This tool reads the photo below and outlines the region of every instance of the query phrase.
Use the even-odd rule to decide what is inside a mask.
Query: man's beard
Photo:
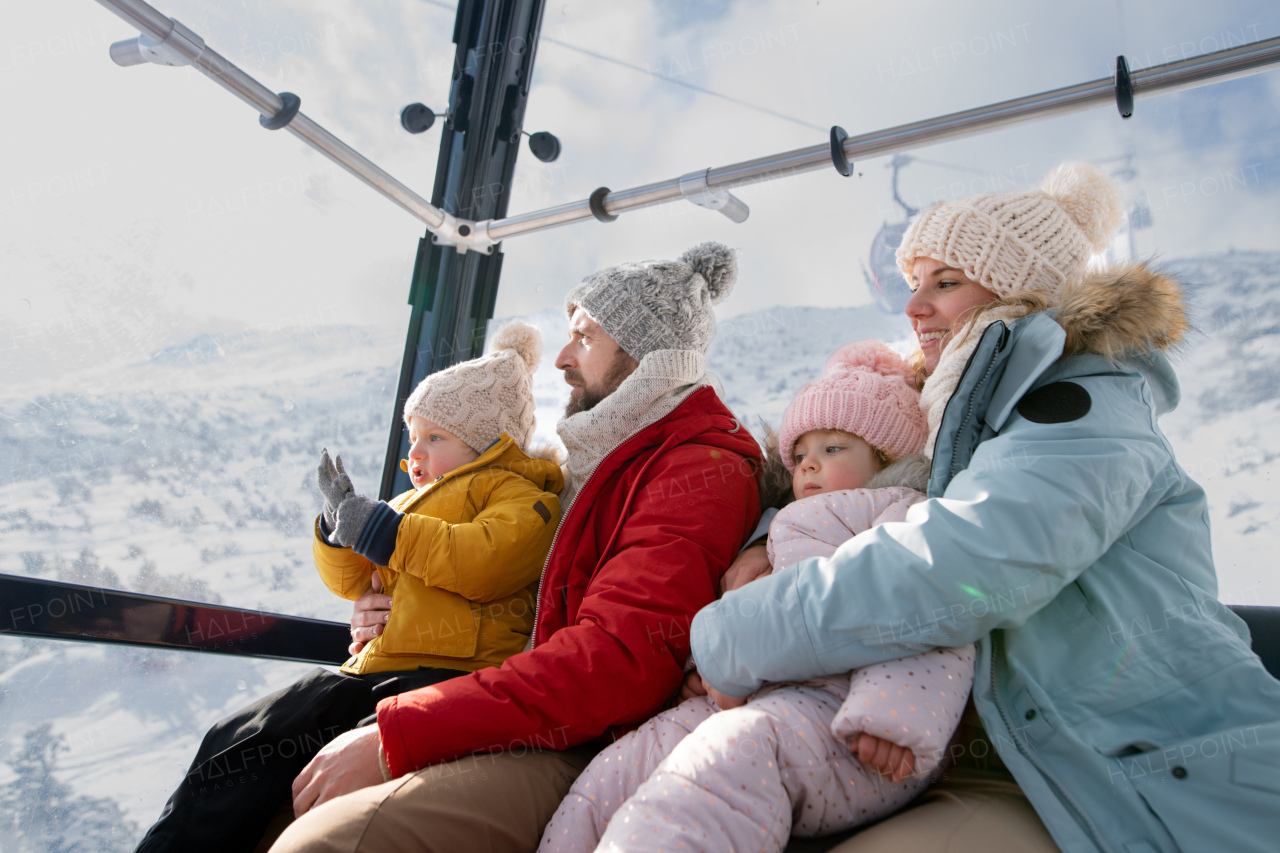
[[[565,417],[590,410],[614,392],[636,367],[636,361],[623,351],[619,350],[616,354],[614,360],[599,386],[593,387],[586,385],[580,373],[572,369],[564,369],[565,378],[577,382],[581,392],[576,397],[571,396],[565,410]]]

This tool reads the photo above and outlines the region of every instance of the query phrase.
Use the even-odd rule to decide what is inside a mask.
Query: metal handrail
[[[947,139],[958,139],[1013,124],[1115,103],[1115,78],[1105,77],[1089,82],[933,118],[850,137],[844,141],[845,156],[852,160],[898,152]],[[1148,98],[1260,72],[1280,63],[1280,36],[1132,72],[1134,99]],[[831,146],[825,143],[707,170],[707,187],[723,190],[831,167]],[[594,217],[589,198],[554,207],[476,224],[475,232],[493,242]],[[604,213],[615,216],[622,212],[681,199],[679,177],[630,189],[611,192],[601,198]]]
[[[184,39],[169,39],[177,23],[142,0],[96,0],[155,42],[165,42],[169,49],[181,55],[195,68],[254,108],[264,117],[273,118],[285,107],[279,96],[202,42],[196,50]],[[454,225],[458,220],[434,206],[299,111],[284,128],[417,218],[434,231]]]
[[[325,664],[339,664],[348,657],[349,628],[345,623],[259,611],[108,588],[0,573],[0,600],[5,601],[5,619],[0,622],[0,635],[124,645],[176,651],[193,651]]]
[[[0,600],[5,601],[5,619],[0,622],[0,635],[123,645],[167,651],[183,651],[328,664],[340,663],[347,657],[348,625],[341,623],[78,584],[0,573]],[[1247,623],[1252,636],[1252,647],[1273,677],[1280,678],[1280,606],[1228,606]]]
[[[503,239],[594,218],[612,219],[623,212],[684,199],[680,181],[693,173],[620,191],[598,192],[595,201],[585,199],[519,215],[478,222],[457,218],[436,208],[300,112],[286,125],[291,132],[426,224],[435,235],[435,242],[465,251],[489,252]],[[1116,103],[1117,79],[1109,77],[847,138],[842,146],[849,161],[903,151],[947,139],[964,138],[1009,125]],[[1134,99],[1142,99],[1257,73],[1280,64],[1280,36],[1265,40],[1144,69],[1130,74]],[[831,146],[826,143],[705,170],[705,190],[713,193],[829,167],[833,163]],[[198,51],[182,49],[181,39],[176,48],[198,69],[270,119],[285,107],[282,99],[207,46]],[[141,0],[96,0],[156,41],[165,41],[174,30],[175,22]]]

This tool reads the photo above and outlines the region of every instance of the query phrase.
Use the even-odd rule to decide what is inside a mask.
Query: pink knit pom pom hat
[[[919,405],[919,392],[914,385],[914,374],[905,361],[885,344],[876,340],[865,340],[844,345],[829,358],[824,373],[799,391],[785,413],[779,437],[779,447],[783,461],[789,471],[794,469],[793,452],[796,441],[805,433],[814,430],[837,429],[859,437],[894,459],[921,451],[927,436],[927,423]]]

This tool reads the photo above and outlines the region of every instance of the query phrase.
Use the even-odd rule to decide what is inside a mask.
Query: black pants
[[[416,671],[378,673],[355,677],[317,669],[289,687],[266,697],[215,724],[206,735],[184,779],[168,801],[158,821],[148,831],[137,848],[137,853],[167,851],[178,853],[230,853],[254,850],[272,817],[291,794],[293,780],[324,745],[346,731],[373,721],[377,702],[386,697],[433,684],[467,673],[455,670],[423,668]]]

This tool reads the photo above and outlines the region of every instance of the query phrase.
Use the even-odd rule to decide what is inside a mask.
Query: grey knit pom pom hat
[[[677,261],[648,261],[624,264],[602,270],[589,276],[566,296],[565,305],[570,316],[576,307],[582,307],[637,362],[654,350],[692,350],[705,355],[716,330],[712,307],[728,296],[736,279],[737,267],[733,250],[717,242],[706,242],[688,250]]]
[[[528,447],[536,426],[532,376],[541,358],[542,342],[538,329],[519,321],[513,321],[497,331],[488,354],[434,373],[423,379],[404,404],[404,420],[416,415],[428,419],[456,435],[480,454],[506,431],[523,450]]]

